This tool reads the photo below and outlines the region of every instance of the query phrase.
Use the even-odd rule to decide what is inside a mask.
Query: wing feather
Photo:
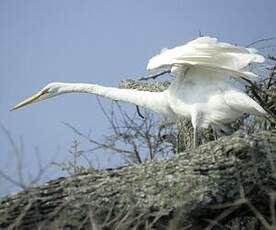
[[[171,64],[174,65],[182,65],[185,67],[190,67],[192,66],[204,69],[212,70],[213,71],[222,73],[224,74],[218,76],[228,76],[230,75],[236,77],[242,77],[252,81],[256,80],[258,77],[257,75],[252,72],[232,69],[226,66],[221,66],[211,63],[198,62],[186,61],[181,61]]]
[[[244,70],[249,64],[255,62],[260,63],[264,61],[264,57],[262,55],[256,54],[256,50],[251,48],[246,48],[225,43],[218,42],[216,38],[204,37],[200,37],[184,45],[170,49],[166,49],[161,53],[155,56],[150,59],[147,68],[149,70],[165,67],[172,67],[176,65],[180,65],[184,66],[189,65],[196,66],[200,68],[206,68],[232,75],[244,77],[250,80],[254,80],[258,77],[254,73]]]

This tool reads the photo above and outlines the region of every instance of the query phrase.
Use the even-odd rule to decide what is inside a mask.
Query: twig
[[[171,70],[166,70],[161,72],[160,72],[156,74],[154,74],[144,77],[139,78],[138,80],[140,81],[152,79],[154,80],[155,79],[158,77],[167,73],[171,73]]]
[[[214,220],[205,220],[211,223],[203,230],[210,230],[219,223],[219,221],[223,220],[224,218],[228,216],[240,207],[241,206],[234,206],[230,207],[224,211]]]
[[[271,38],[266,38],[257,40],[253,42],[252,42],[245,47],[249,47],[258,43],[264,42],[267,41],[275,40],[275,38],[273,37]]]
[[[271,55],[269,55],[268,58],[269,59],[273,61],[276,61],[276,57],[275,57]]]
[[[136,105],[136,109],[139,116],[143,119],[145,119],[145,118],[141,113],[139,108],[140,107]]]
[[[4,172],[4,171],[0,170],[0,177],[1,177],[8,182],[24,190],[32,186],[41,180],[42,177],[45,173],[49,166],[47,163],[45,166],[42,165],[39,153],[40,152],[36,151],[37,155],[38,171],[36,175],[31,175],[29,176],[29,180],[25,180],[25,170],[23,166],[24,147],[24,143],[22,138],[20,139],[20,143],[18,144],[15,142],[11,134],[8,129],[6,129],[0,122],[0,130],[2,130],[6,137],[7,137],[8,141],[12,148],[12,150],[16,158],[15,161],[16,165],[17,175],[15,179]]]
[[[265,229],[269,230],[273,230],[273,228],[272,228],[273,226],[270,226],[270,225],[263,215],[254,207],[250,201],[247,202],[248,207],[249,207],[256,217],[261,223],[265,228]]]

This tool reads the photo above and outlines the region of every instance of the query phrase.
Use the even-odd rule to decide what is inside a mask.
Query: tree
[[[61,178],[51,181],[46,184],[5,198],[0,201],[0,227],[14,229],[77,229],[253,229],[275,229],[276,165],[276,131],[265,131],[260,133],[243,136],[235,135],[230,138],[226,137],[203,145],[194,150],[187,151],[170,158],[157,161],[148,161],[142,164],[137,164],[112,170],[106,170]],[[237,224],[243,224],[246,228],[237,228]]]

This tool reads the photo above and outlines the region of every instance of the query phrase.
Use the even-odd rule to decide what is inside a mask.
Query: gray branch
[[[234,228],[238,229],[254,229],[257,226],[261,227],[256,229],[274,229],[275,217],[270,214],[275,214],[275,205],[276,191],[276,131],[266,131],[249,136],[241,137],[237,134],[231,137],[225,137],[213,142],[203,145],[196,149],[186,151],[171,158],[149,161],[142,164],[122,167],[118,169],[112,169],[52,180],[47,183],[4,198],[0,202],[0,229],[107,229],[235,229],[230,227],[238,224],[251,225],[246,228]]]

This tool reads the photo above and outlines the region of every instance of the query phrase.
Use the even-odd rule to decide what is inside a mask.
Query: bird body
[[[169,100],[169,104],[175,114],[179,116],[190,117],[192,120],[193,126],[197,126],[199,128],[207,128],[209,124],[220,125],[229,123],[235,120],[245,113],[252,113],[258,115],[264,114],[266,113],[261,106],[248,96],[248,95],[225,79],[218,76],[219,74],[209,70],[201,71],[203,75],[199,75],[197,69],[191,69],[189,74],[185,76],[178,75],[176,79],[168,89]]]
[[[30,103],[42,100],[65,93],[90,93],[108,98],[114,100],[123,101],[147,108],[175,119],[182,117],[186,117],[191,119],[194,130],[194,143],[196,146],[197,140],[197,133],[199,129],[206,128],[210,125],[218,127],[231,122],[237,119],[245,113],[260,115],[265,115],[266,113],[262,107],[239,88],[229,81],[229,76],[246,79],[252,81],[257,80],[257,75],[251,72],[247,69],[248,65],[253,62],[264,62],[263,56],[256,54],[256,50],[236,46],[226,43],[218,43],[216,38],[205,37],[201,37],[182,46],[171,49],[164,50],[159,54],[150,59],[147,68],[149,70],[160,69],[169,69],[175,77],[175,79],[166,91],[160,92],[139,91],[134,89],[122,89],[110,87],[106,87],[94,84],[70,83],[50,83],[35,95],[20,103],[12,109],[14,110]]]

